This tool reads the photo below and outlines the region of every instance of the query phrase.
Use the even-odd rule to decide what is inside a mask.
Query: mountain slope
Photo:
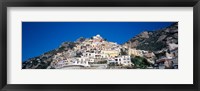
[[[124,44],[126,46],[130,48],[134,48],[142,50],[154,51],[158,51],[168,47],[169,44],[178,44],[178,23],[175,23],[170,26],[159,30],[153,31],[145,31],[134,37]]]
[[[77,43],[71,42],[65,42],[61,44],[59,48],[52,50],[41,55],[36,57],[31,58],[22,63],[22,68],[25,69],[45,69],[50,65],[53,60],[54,55],[58,53],[61,53],[65,51],[71,50],[76,44]]]

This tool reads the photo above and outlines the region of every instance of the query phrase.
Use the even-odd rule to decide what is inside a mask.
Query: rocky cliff
[[[178,44],[178,23],[175,23],[171,25],[170,26],[159,30],[151,31],[145,31],[141,33],[134,37],[124,44],[126,46],[130,48],[134,48],[142,50],[154,51],[158,51],[164,49],[165,49],[171,44]]]
[[[71,50],[77,43],[73,42],[65,42],[61,44],[59,48],[52,50],[41,55],[36,57],[31,58],[22,63],[22,68],[25,69],[45,69],[50,65],[53,60],[54,55],[58,53],[61,53],[65,51]]]

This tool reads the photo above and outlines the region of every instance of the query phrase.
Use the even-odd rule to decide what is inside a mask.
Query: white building
[[[114,62],[119,65],[127,66],[131,66],[132,65],[131,61],[131,57],[128,55],[121,55],[123,56],[119,56],[115,58],[109,59],[108,60],[108,64],[112,62],[113,63]]]
[[[95,58],[95,53],[85,52],[84,54],[83,52],[83,57],[91,58]]]
[[[83,57],[92,58],[100,59],[101,58],[107,58],[109,56],[107,54],[94,52],[95,53],[86,52],[84,54],[83,52]]]
[[[88,63],[89,59],[85,57],[80,57],[82,58],[76,58],[76,64],[82,64],[80,65],[84,64],[82,65],[88,65]]]
[[[88,58],[82,57],[78,58],[73,58],[71,63],[67,65],[79,65],[87,67],[91,66],[88,64],[89,59],[88,61]]]

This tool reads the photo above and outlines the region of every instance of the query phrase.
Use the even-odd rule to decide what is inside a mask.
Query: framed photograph
[[[199,60],[199,20],[200,4],[199,0],[114,0],[116,1],[108,0],[48,0],[44,1],[38,0],[8,0],[1,1],[0,14],[1,39],[0,44],[1,44],[0,69],[1,74],[0,76],[1,90],[31,90],[35,89],[40,90],[111,90],[129,90],[152,91],[156,90],[163,91],[199,91],[199,68],[198,70]]]

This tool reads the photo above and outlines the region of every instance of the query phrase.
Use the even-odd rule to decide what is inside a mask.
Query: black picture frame
[[[0,38],[0,55],[0,89],[4,91],[5,91],[9,90],[14,91],[20,90],[18,91],[45,90],[71,90],[75,91],[84,90],[105,90],[128,91],[182,91],[199,91],[199,86],[200,88],[199,81],[199,62],[199,39],[200,31],[199,33],[200,27],[200,17],[199,19],[200,13],[200,0],[1,0],[0,3]],[[25,7],[23,6],[30,7],[193,7],[193,43],[194,43],[193,50],[194,53],[193,58],[193,71],[194,71],[193,78],[194,84],[131,84],[84,84],[75,84],[77,85],[71,84],[62,85],[56,84],[39,84],[35,85],[27,84],[7,84],[7,7]]]

